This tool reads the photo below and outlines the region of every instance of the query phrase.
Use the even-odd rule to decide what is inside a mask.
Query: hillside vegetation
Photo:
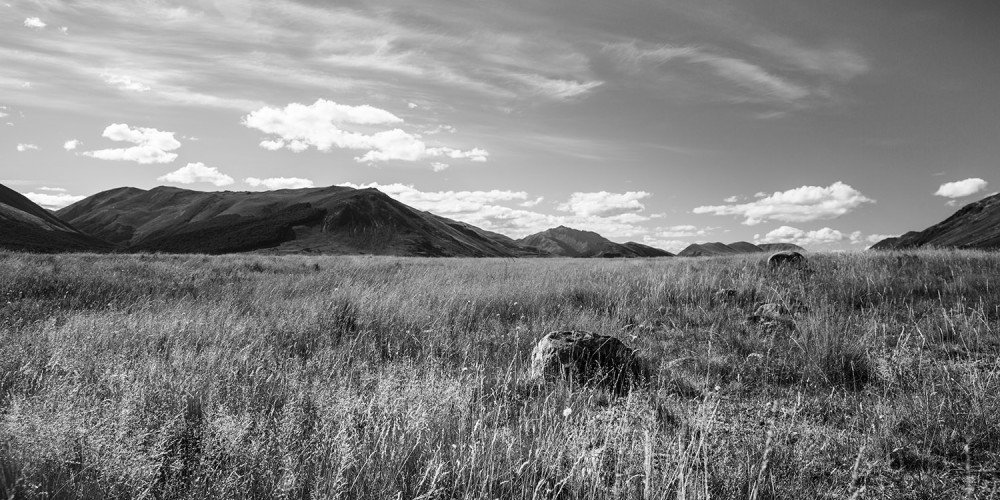
[[[430,259],[381,257],[82,255],[0,254],[0,498],[989,498],[1000,493],[1000,255],[974,252],[882,253],[809,256],[809,270],[768,270],[762,255],[684,259],[591,260],[551,259]],[[656,377],[621,399],[602,389],[525,381],[531,347],[547,331],[572,328],[615,334],[640,351]],[[745,320],[764,302],[778,302],[797,312],[786,323],[765,325]]]

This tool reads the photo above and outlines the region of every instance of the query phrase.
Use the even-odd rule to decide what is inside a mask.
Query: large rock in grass
[[[772,254],[768,259],[768,267],[776,267],[788,265],[793,266],[801,266],[805,264],[806,260],[804,256],[801,253],[793,251],[782,251]]]
[[[547,334],[538,342],[533,351],[529,377],[538,380],[570,380],[582,385],[605,386],[620,394],[628,392],[631,387],[643,383],[648,377],[648,371],[635,352],[615,337],[583,331],[555,331]]]

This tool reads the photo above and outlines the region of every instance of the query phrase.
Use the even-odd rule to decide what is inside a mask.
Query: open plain
[[[0,254],[0,498],[1000,498],[1000,256],[987,252],[923,251],[810,255],[807,269],[769,269],[762,255],[706,258],[619,259],[440,259],[383,257],[92,255]],[[620,397],[604,388],[527,380],[532,345],[549,330],[577,329],[616,335],[640,354],[654,376]],[[763,303],[783,316],[764,321],[755,313]]]

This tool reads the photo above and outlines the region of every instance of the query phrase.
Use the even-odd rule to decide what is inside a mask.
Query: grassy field
[[[769,271],[760,257],[635,260],[494,260],[328,257],[93,255],[44,256],[0,252],[0,498],[955,498],[1000,498],[1000,254],[928,251],[909,258],[897,253],[813,255],[807,271]],[[655,374],[650,384],[619,398],[602,389],[526,381],[530,349],[543,334],[556,329],[580,329],[615,334],[640,352]],[[795,312],[782,322],[747,322],[759,304],[778,302]],[[737,290],[734,297],[716,297],[721,288]]]

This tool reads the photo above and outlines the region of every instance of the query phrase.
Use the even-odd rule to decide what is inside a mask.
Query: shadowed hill
[[[789,250],[801,252],[805,251],[802,247],[788,243],[778,243],[757,245],[742,241],[729,244],[724,244],[720,242],[697,244],[692,244],[680,252],[678,256],[690,257],[705,256],[730,255],[752,253],[767,253],[784,250]]]
[[[372,254],[442,256],[510,257],[528,254],[509,239],[470,226],[409,207],[376,190],[332,186],[321,188],[293,189],[264,192],[202,192],[170,187],[159,187],[149,190],[123,188],[102,192],[56,212],[59,216],[89,233],[133,250],[185,253],[220,253],[254,251],[278,253]]]
[[[912,231],[897,237],[884,239],[870,248],[877,250],[910,249],[926,247],[973,249],[1000,249],[1000,193],[964,206],[945,220],[922,231]]]
[[[594,232],[578,230],[562,226],[528,236],[516,241],[521,245],[536,248],[551,255],[569,257],[649,257],[672,256],[669,252],[633,242],[622,244],[613,242]]]
[[[53,215],[24,196],[0,184],[0,248],[11,250],[39,252],[106,251],[113,247],[109,244],[84,234]]]

